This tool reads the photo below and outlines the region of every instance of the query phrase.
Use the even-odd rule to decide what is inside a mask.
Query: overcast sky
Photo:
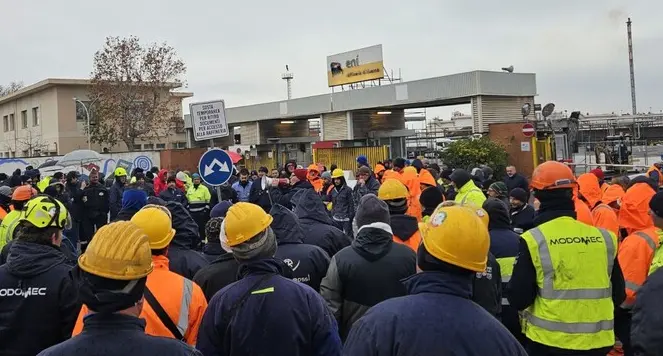
[[[300,97],[328,92],[325,62],[327,55],[383,43],[385,68],[396,71],[400,68],[405,81],[480,69],[495,70],[513,64],[517,72],[537,73],[538,103],[555,102],[558,109],[588,112],[630,112],[631,105],[625,21],[629,15],[634,22],[635,69],[639,111],[660,111],[663,107],[663,38],[663,1],[569,0],[546,1],[420,0],[409,2],[390,0],[358,0],[354,2],[328,2],[306,0],[202,1],[142,0],[87,1],[79,0],[0,0],[0,65],[0,84],[22,79],[26,85],[50,77],[83,78],[90,76],[93,53],[102,47],[105,37],[136,35],[144,42],[165,41],[174,46],[189,68],[185,80],[196,101],[224,98],[230,107],[284,99],[286,95],[285,83],[280,77],[286,63],[294,73],[293,96]]]

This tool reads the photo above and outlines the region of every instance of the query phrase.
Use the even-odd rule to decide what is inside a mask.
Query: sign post
[[[195,141],[213,140],[215,138],[226,137],[230,135],[227,123],[225,112],[225,103],[222,99],[218,101],[213,101],[197,103],[190,103],[189,108],[193,131]]]
[[[199,162],[198,169],[200,173],[201,179],[209,185],[217,187],[227,182],[231,176],[233,168],[233,163],[231,157],[223,150],[217,148],[213,148],[204,153],[201,157]]]
[[[525,123],[522,127],[522,132],[525,137],[532,137],[535,133],[535,128],[533,124],[529,123]]]

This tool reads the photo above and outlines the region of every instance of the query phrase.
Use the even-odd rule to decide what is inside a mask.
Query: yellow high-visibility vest
[[[614,323],[612,293],[610,278],[617,252],[617,237],[606,230],[587,225],[568,217],[561,217],[545,223],[521,235],[527,244],[537,275],[538,294],[533,304],[523,311],[522,318],[523,333],[532,341],[552,347],[575,350],[590,350],[614,345]]]

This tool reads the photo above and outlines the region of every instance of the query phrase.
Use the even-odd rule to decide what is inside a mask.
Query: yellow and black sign
[[[382,52],[382,45],[373,46],[339,54],[332,55],[327,57],[327,66],[328,86],[331,87],[359,82],[380,79],[384,78],[384,74]]]

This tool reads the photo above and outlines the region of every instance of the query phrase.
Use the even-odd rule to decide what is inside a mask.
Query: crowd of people
[[[400,158],[370,164],[366,156],[358,156],[352,185],[342,168],[311,164],[305,168],[290,160],[282,169],[236,170],[229,182],[216,189],[205,184],[197,173],[154,168],[149,171],[116,168],[108,178],[93,170],[85,180],[76,172],[58,172],[47,178],[31,167],[0,179],[0,354],[15,355],[433,355],[604,355],[622,352],[626,355],[661,355],[663,339],[656,336],[663,325],[663,311],[658,306],[659,292],[663,287],[663,251],[659,248],[663,216],[663,193],[657,193],[663,178],[658,164],[645,175],[631,180],[620,175],[608,182],[600,168],[576,177],[568,165],[551,161],[537,166],[529,181],[512,166],[497,174],[487,165],[468,170]]]

